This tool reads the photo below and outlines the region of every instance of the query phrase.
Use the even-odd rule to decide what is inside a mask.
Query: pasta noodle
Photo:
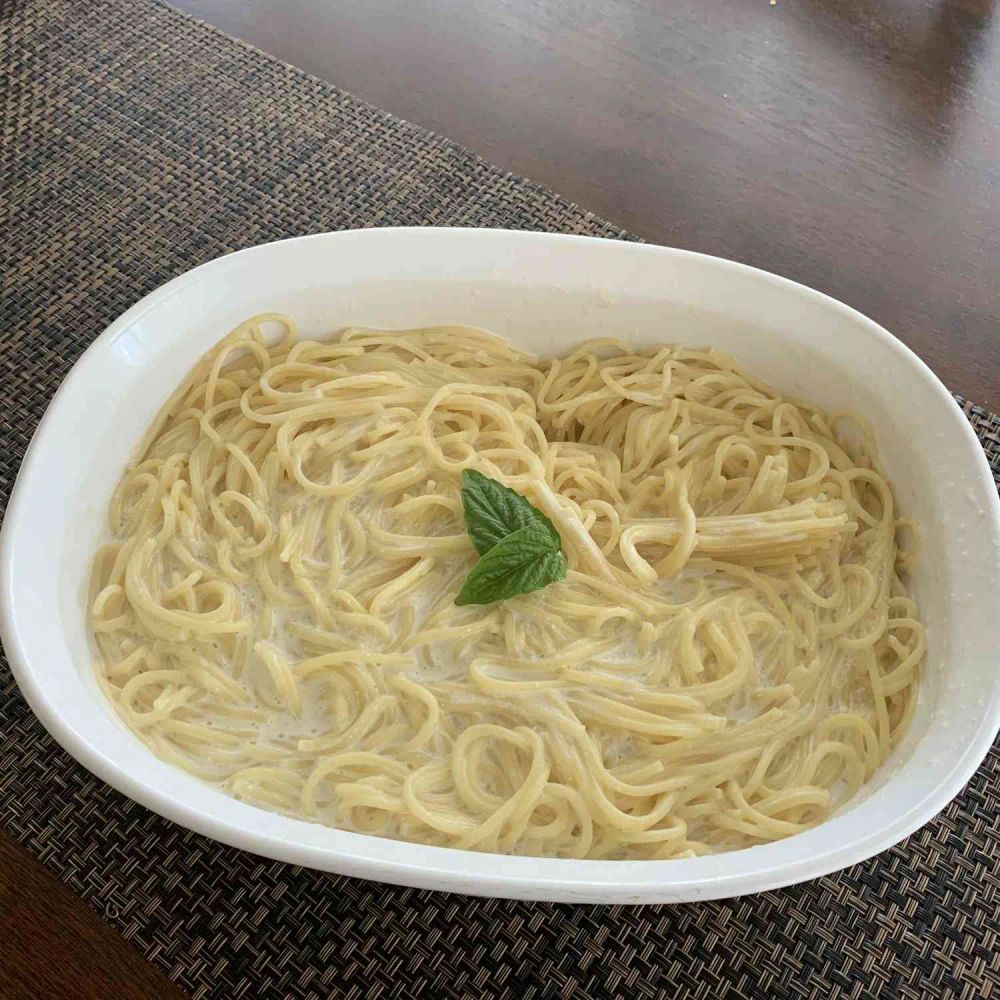
[[[539,361],[482,332],[458,327],[391,332],[349,328],[327,342],[302,340],[288,318],[265,314],[246,321],[203,358],[164,406],[141,443],[110,503],[110,540],[96,555],[88,607],[101,685],[123,719],[156,754],[251,804],[351,831],[480,851],[577,858],[634,859],[675,858],[751,846],[808,830],[853,796],[896,744],[914,707],[925,634],[904,584],[896,534],[915,527],[899,519],[868,425],[855,413],[831,413],[778,394],[719,351],[670,346],[638,351],[617,340],[592,341],[562,358]],[[456,606],[453,599],[477,557],[463,520],[460,473],[468,467],[505,483],[545,513],[557,527],[568,563],[566,579],[529,594],[486,606]]]

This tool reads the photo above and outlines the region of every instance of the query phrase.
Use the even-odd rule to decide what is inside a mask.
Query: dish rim
[[[22,460],[0,532],[0,631],[15,679],[36,716],[61,746],[99,778],[159,815],[221,842],[274,859],[399,884],[511,898],[607,903],[709,899],[767,890],[828,874],[886,850],[925,824],[961,791],[988,753],[1000,723],[1000,684],[994,684],[982,723],[943,777],[883,829],[866,831],[845,845],[810,854],[788,848],[834,821],[836,817],[801,835],[756,847],[697,859],[665,861],[600,861],[515,857],[415,844],[335,830],[338,846],[323,846],[292,838],[258,828],[239,827],[231,820],[201,810],[145,782],[100,750],[52,705],[27,652],[16,610],[16,590],[12,565],[14,541],[30,500],[30,483],[39,471],[39,447],[77,386],[99,370],[104,354],[136,321],[188,287],[292,242],[385,239],[577,242],[614,246],[616,252],[696,258],[723,273],[734,269],[842,315],[885,344],[954,412],[974,460],[977,485],[986,485],[993,519],[1000,524],[1000,502],[983,449],[957,403],[927,365],[899,340],[868,317],[824,293],[749,265],[687,250],[601,238],[511,230],[393,227],[313,234],[251,247],[211,260],[176,277],[150,292],[115,320],[82,353],[51,399]],[[284,821],[309,829],[330,829],[283,816]],[[733,859],[746,859],[752,852],[752,864],[733,864]]]

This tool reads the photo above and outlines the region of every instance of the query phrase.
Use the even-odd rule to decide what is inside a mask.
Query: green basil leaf
[[[526,526],[533,524],[540,525],[548,531],[555,547],[561,546],[560,536],[549,518],[530,504],[528,500],[513,490],[475,470],[467,469],[462,472],[461,494],[467,528],[479,555],[484,555],[508,535]]]
[[[564,578],[567,570],[567,564],[558,542],[554,543],[549,527],[535,522],[522,527],[505,537],[482,556],[469,574],[455,600],[455,605],[479,605],[488,604],[533,591]]]

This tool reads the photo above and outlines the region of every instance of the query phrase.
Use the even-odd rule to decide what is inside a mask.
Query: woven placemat
[[[30,714],[3,664],[0,668],[0,815],[3,825],[194,997],[535,997],[850,998],[1000,997],[997,870],[1000,756],[995,753],[947,811],[904,843],[876,859],[807,885],[735,900],[677,907],[607,908],[481,900],[389,887],[268,862],[184,831],[113,792],[64,755]],[[21,455],[50,396],[81,351],[110,320],[164,280],[226,251],[291,235],[372,225],[443,224],[539,229],[628,238],[619,230],[525,180],[503,173],[453,144],[392,117],[151,0],[0,2],[0,503],[7,498]],[[966,411],[1000,475],[1000,419],[966,403]]]

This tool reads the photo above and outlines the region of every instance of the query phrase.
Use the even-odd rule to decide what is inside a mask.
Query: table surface
[[[453,138],[508,170],[524,174],[648,240],[737,259],[782,274],[832,294],[880,321],[920,354],[950,388],[997,411],[1000,401],[1000,19],[992,19],[993,0],[674,0],[381,0],[357,4],[339,0],[175,0],[176,5],[397,115]],[[181,993],[32,857],[0,833],[0,936],[15,946],[0,948],[0,981],[5,999],[61,997],[171,998]]]
[[[448,136],[505,168],[528,177],[646,239],[743,261],[816,287],[870,315],[910,345],[953,391],[1000,410],[1000,24],[990,0],[724,0],[369,0],[361,4],[335,0],[174,0],[179,6],[399,116]]]

